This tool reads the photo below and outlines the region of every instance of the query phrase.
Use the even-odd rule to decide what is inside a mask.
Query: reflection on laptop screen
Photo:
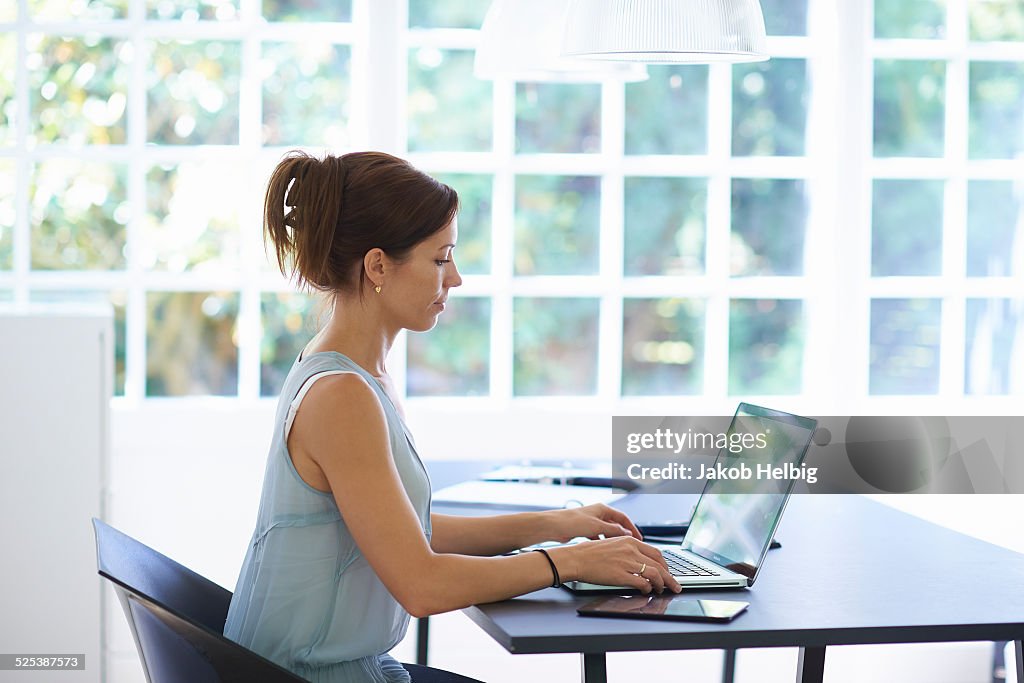
[[[793,484],[792,479],[775,479],[754,476],[744,480],[709,479],[696,508],[682,547],[740,573],[752,578],[769,545]],[[802,462],[816,424],[813,420],[741,403],[729,427],[730,443],[734,441],[732,434],[764,435],[764,447],[740,448],[733,452],[722,448],[715,463],[730,467],[745,463],[754,470],[758,464],[768,464],[776,468],[789,463],[798,467]],[[752,437],[744,443],[756,443]]]

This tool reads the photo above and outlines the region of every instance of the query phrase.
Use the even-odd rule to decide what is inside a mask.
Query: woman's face
[[[450,288],[461,286],[462,280],[455,263],[453,252],[457,239],[457,220],[453,219],[449,224],[414,247],[402,263],[392,262],[389,275],[384,278],[382,295],[398,326],[414,331],[426,331],[434,327],[440,313],[444,310]]]

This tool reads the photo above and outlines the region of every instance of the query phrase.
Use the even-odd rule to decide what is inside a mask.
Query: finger
[[[631,536],[631,532],[621,525],[614,522],[604,522],[602,525],[602,533],[607,537]]]
[[[669,571],[667,563],[661,551],[645,543],[638,543],[637,546],[640,551],[645,557],[645,561],[647,561],[650,565],[652,562],[667,571]]]
[[[635,572],[638,567],[634,567],[632,572],[628,573],[626,578],[623,582],[623,584],[640,590],[642,593],[647,594],[653,590],[651,582],[646,579]]]
[[[628,535],[630,535],[642,541],[642,535],[639,530],[629,517],[621,511],[605,506],[603,518],[609,522],[617,524],[623,527]]]
[[[639,575],[649,581],[654,592],[661,593],[664,591],[666,578],[663,574],[663,570],[656,566],[652,565],[643,566],[643,572]]]
[[[656,548],[644,543],[636,543],[637,548],[641,551],[649,566],[656,566],[661,574],[664,586],[677,593],[681,591],[681,586],[672,574],[662,553]]]
[[[673,575],[664,559],[664,556],[654,548],[656,556],[654,564],[648,563],[649,566],[656,567],[662,578],[662,585],[667,588],[677,593],[681,592],[682,588],[678,581]],[[650,578],[650,575],[645,573],[646,577]],[[644,557],[648,557],[645,553]]]
[[[672,574],[670,570],[664,569],[659,569],[663,577],[664,587],[675,593],[681,593],[682,587],[678,581]]]
[[[634,537],[641,541],[643,537],[638,528],[626,514],[615,509],[616,515],[614,521],[621,525]]]

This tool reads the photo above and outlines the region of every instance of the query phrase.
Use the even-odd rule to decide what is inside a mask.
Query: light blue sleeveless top
[[[403,485],[417,513],[426,538],[430,538],[430,481],[406,428],[389,397],[371,375],[341,353],[324,352],[297,359],[284,382],[276,413],[275,428],[266,468],[256,528],[246,554],[228,613],[223,635],[311,681],[337,683],[410,681],[406,670],[386,653],[404,638],[410,617],[378,578],[358,548],[331,494],[320,492],[305,483],[295,469],[286,446],[286,425],[290,406],[308,379],[324,372],[349,372],[361,375],[375,391],[386,415],[392,454]]]

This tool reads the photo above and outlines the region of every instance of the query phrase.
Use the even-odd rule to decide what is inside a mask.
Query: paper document
[[[612,471],[611,465],[603,466],[582,468],[572,466],[568,467],[521,465],[504,466],[483,474],[480,478],[484,480],[509,481],[558,482],[563,479],[570,479],[580,477],[611,477]]]
[[[475,504],[502,506],[518,508],[548,509],[581,506],[600,502],[609,503],[625,495],[613,492],[610,488],[536,483],[527,482],[481,481],[468,481],[441,489],[434,493],[432,499],[434,503]]]

